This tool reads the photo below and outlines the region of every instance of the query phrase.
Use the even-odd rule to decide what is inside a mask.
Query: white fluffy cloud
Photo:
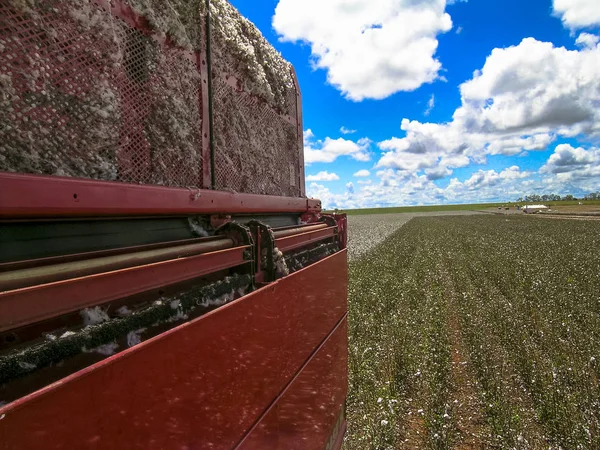
[[[487,170],[489,171],[480,170],[475,173],[462,184],[470,190],[479,190],[483,188],[496,186],[506,181],[516,180],[524,178],[528,178],[532,174],[528,172],[521,172],[519,166],[513,166],[504,170],[499,173],[494,170]]]
[[[377,172],[378,182],[360,180],[356,189],[352,183],[347,184],[347,190],[339,195],[322,186],[314,183],[309,190],[314,196],[322,199],[325,207],[342,209],[407,205],[451,203],[473,203],[507,201],[513,201],[522,196],[535,193],[540,195],[555,193],[560,195],[573,194],[581,196],[587,193],[597,191],[600,184],[600,149],[594,147],[587,149],[573,147],[567,144],[557,145],[554,152],[537,172],[523,170],[515,165],[504,169],[488,170],[479,170],[463,181],[453,178],[441,188],[434,182],[437,178],[428,171],[421,175],[413,172],[384,169]]]
[[[553,0],[553,7],[555,15],[559,16],[566,28],[575,29],[588,27],[596,25],[600,25],[600,2],[597,0]]]
[[[360,170],[352,175],[355,177],[369,177],[370,175],[370,171],[365,169],[361,170]]]
[[[521,171],[519,167],[514,166],[498,172],[494,170],[476,172],[468,179],[462,182],[454,177],[445,188],[438,187],[427,175],[418,175],[414,173],[404,173],[387,170],[380,171],[377,175],[381,180],[377,183],[361,184],[357,190],[354,186],[340,194],[334,193],[324,186],[314,183],[308,187],[309,195],[322,200],[324,207],[329,209],[336,208],[347,209],[373,207],[382,207],[403,205],[453,203],[471,203],[502,200],[515,200],[526,193],[535,192],[538,187],[543,187],[542,181],[532,182],[532,172]]]
[[[477,131],[489,133],[534,132],[546,132],[555,129],[563,134],[573,134],[600,130],[600,116],[597,111],[600,98],[600,48],[586,49],[579,51],[570,51],[562,47],[557,48],[550,43],[527,38],[517,46],[493,50],[482,70],[475,73],[473,79],[460,86],[464,106],[454,114],[454,121]]]
[[[336,181],[340,179],[340,177],[335,173],[330,173],[326,171],[322,171],[314,175],[309,175],[306,177],[306,181],[312,182],[313,181]]]
[[[514,201],[518,198],[531,193],[556,193],[561,194],[590,192],[598,189],[588,182],[587,191],[576,188],[567,180],[559,181],[554,175],[543,178],[541,174],[522,170],[517,166],[512,166],[503,170],[479,170],[463,181],[453,177],[445,187],[437,186],[429,176],[406,172],[399,172],[387,169],[378,172],[379,182],[359,183],[358,189],[350,182],[346,190],[339,194],[334,192],[322,185],[312,183],[308,189],[309,195],[322,200],[324,207],[329,209],[336,208],[347,209],[407,205],[453,203],[474,203],[504,201]],[[591,180],[598,180],[599,175]]]
[[[357,101],[367,98],[382,99],[400,91],[412,91],[439,78],[441,63],[434,57],[438,46],[437,36],[452,29],[451,17],[445,12],[446,0],[301,0],[279,0],[273,19],[273,25],[283,41],[310,43],[315,67],[327,70],[328,82],[340,90],[350,99]]]
[[[596,186],[600,186],[600,149],[594,148],[587,150],[581,147],[575,148],[568,144],[562,144],[557,146],[554,152],[550,157],[545,165],[540,169],[540,173],[544,173],[553,175],[561,182],[568,182],[585,179],[596,178]]]
[[[424,123],[403,119],[401,129],[407,133],[404,138],[392,138],[377,144],[384,153],[376,167],[408,171],[424,171],[432,180],[451,169],[468,166],[471,162],[485,163],[487,155],[516,155],[528,151],[546,150],[557,137],[592,136],[600,136],[600,47],[587,46],[580,51],[570,50],[528,38],[516,46],[493,50],[482,69],[475,72],[473,78],[460,86],[462,105],[455,111],[452,121],[447,123]]]
[[[433,93],[427,103],[427,108],[424,113],[425,116],[429,116],[435,106],[435,96]]]
[[[357,161],[365,162],[371,159],[370,151],[371,141],[367,138],[362,138],[357,141],[347,140],[342,138],[332,139],[328,137],[324,140],[317,140],[313,132],[310,129],[304,132],[304,150],[305,164],[309,165],[313,163],[332,163],[339,157],[344,156],[348,156]]]
[[[597,46],[600,41],[600,36],[585,32],[580,34],[576,40],[576,44],[582,47],[592,49]]]
[[[353,134],[357,132],[357,130],[355,130],[349,129],[344,126],[343,125],[340,129],[340,132],[345,135],[349,134]]]

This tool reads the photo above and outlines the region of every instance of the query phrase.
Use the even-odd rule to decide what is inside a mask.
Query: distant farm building
[[[523,211],[528,214],[535,213],[543,212],[549,210],[548,206],[542,205],[527,205],[523,207]]]

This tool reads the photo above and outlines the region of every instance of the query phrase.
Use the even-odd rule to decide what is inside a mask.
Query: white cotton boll
[[[381,426],[387,426],[389,422],[386,420],[381,420]]]
[[[80,311],[80,314],[82,317],[86,326],[99,324],[104,322],[110,320],[108,314],[99,306],[91,308],[86,308]]]
[[[141,343],[142,341],[141,334],[146,331],[146,328],[140,328],[142,329],[135,330],[128,333],[127,337],[127,341],[128,347],[132,347]]]
[[[77,333],[70,331],[66,331],[66,332],[62,334],[59,338],[61,339],[71,336],[75,335]]]
[[[113,342],[90,349],[83,347],[81,352],[88,353],[98,353],[105,356],[109,356],[114,355],[117,351],[119,347],[118,343],[114,340]]]
[[[212,299],[205,299],[201,301],[199,299],[197,302],[197,306],[203,307],[205,308],[215,306],[221,306],[230,302],[235,299],[236,290],[232,290],[232,291],[219,297]],[[239,289],[238,293],[244,294],[244,289]]]
[[[33,364],[19,361],[18,364],[22,369],[30,371],[34,370],[37,366]]]
[[[188,222],[191,229],[194,234],[201,237],[209,237],[210,233],[203,227],[202,227],[198,221],[193,219],[189,219]],[[194,196],[200,194],[193,194]]]
[[[117,310],[116,312],[119,317],[125,317],[133,313],[132,312],[132,311],[127,308],[129,307],[125,306],[123,306],[118,309]]]
[[[289,275],[289,268],[288,268],[282,252],[277,248],[275,248],[273,254],[273,259],[276,271],[276,277],[279,278]]]
[[[181,306],[181,301],[179,300],[174,300],[170,302],[170,305],[171,309],[176,310],[180,308]]]
[[[115,341],[114,343],[112,343],[97,347],[94,351],[103,355],[108,356],[115,354],[119,346]]]
[[[178,300],[171,302],[171,308],[178,311],[178,312],[167,320],[168,323],[176,322],[182,320],[186,320],[188,319],[188,315],[184,314],[183,310],[181,309],[179,300]]]

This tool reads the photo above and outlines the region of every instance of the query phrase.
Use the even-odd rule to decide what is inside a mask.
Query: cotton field
[[[416,217],[409,221],[403,215],[350,217],[350,392],[348,400],[348,449],[482,448],[531,449],[600,449],[600,251],[600,221],[556,220],[532,217],[480,215],[454,217]],[[386,235],[374,244],[373,239],[381,229]]]

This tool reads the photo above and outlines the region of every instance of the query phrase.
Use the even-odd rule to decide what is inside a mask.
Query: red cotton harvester
[[[344,405],[347,392],[347,293],[346,216],[322,214],[320,201],[305,197],[301,97],[294,70],[226,0],[0,0],[0,415],[0,449],[340,449],[345,430]]]

